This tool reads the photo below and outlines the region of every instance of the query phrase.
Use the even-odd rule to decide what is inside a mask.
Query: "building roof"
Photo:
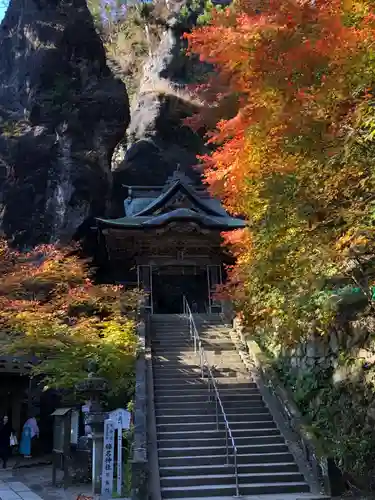
[[[219,200],[210,197],[196,190],[185,175],[176,171],[162,189],[145,192],[145,196],[139,195],[133,198],[131,187],[129,191],[129,198],[124,202],[125,216],[117,219],[96,218],[100,227],[131,229],[145,229],[163,226],[173,222],[194,222],[203,227],[221,230],[229,230],[243,228],[247,225],[243,219],[231,217],[222,206]]]

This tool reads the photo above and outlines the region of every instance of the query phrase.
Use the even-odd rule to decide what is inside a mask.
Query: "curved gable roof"
[[[176,180],[166,191],[162,193],[150,204],[138,212],[132,215],[136,217],[141,216],[149,216],[153,215],[155,211],[161,208],[179,191],[183,192],[192,202],[195,205],[207,214],[216,217],[225,217],[222,211],[217,210],[203,199],[198,197],[190,186],[180,180]]]
[[[238,229],[246,227],[246,223],[245,221],[228,216],[224,217],[211,216],[206,214],[198,213],[192,210],[184,208],[180,208],[169,212],[155,216],[124,217],[117,219],[108,219],[96,218],[100,225],[115,228],[121,228],[140,229],[164,226],[165,225],[171,222],[195,222],[200,226],[213,228],[219,230],[234,229]]]

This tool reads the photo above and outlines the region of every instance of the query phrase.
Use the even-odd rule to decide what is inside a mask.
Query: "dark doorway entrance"
[[[159,314],[179,314],[183,312],[183,296],[186,297],[194,312],[198,312],[202,313],[207,312],[208,304],[208,288],[206,267],[190,266],[162,266],[153,270],[152,285],[154,313]]]

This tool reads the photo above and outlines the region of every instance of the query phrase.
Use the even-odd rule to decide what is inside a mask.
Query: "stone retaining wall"
[[[309,331],[298,343],[290,347],[282,346],[282,336],[278,336],[277,323],[273,332],[254,333],[246,329],[238,316],[233,320],[233,331],[240,339],[245,350],[258,360],[258,369],[262,369],[273,393],[280,399],[281,407],[287,401],[285,414],[301,437],[301,442],[306,441],[299,429],[299,417],[296,419],[279,381],[275,381],[274,374],[283,382],[292,400],[296,402],[307,424],[307,428],[313,430],[318,449],[313,445],[313,455],[326,457],[326,465],[322,469],[331,468],[336,482],[338,474],[344,475],[346,483],[358,490],[366,491],[375,487],[373,462],[375,454],[371,445],[375,436],[375,320],[370,310],[355,318],[344,313],[338,317],[336,328],[323,335]],[[338,471],[336,464],[340,465],[342,472]],[[307,450],[306,459],[311,453]],[[254,344],[258,347],[254,353]]]
[[[274,402],[274,405],[282,415],[284,422],[293,432],[296,440],[296,444],[314,480],[319,486],[320,492],[330,496],[336,496],[342,493],[345,489],[344,483],[340,474],[333,479],[331,471],[334,460],[323,452],[319,444],[309,430],[301,413],[294,402],[292,394],[284,387],[279,378],[270,361],[264,354],[256,342],[246,337],[244,327],[239,319],[235,318],[233,322],[233,328],[231,334],[232,339],[236,346],[241,358],[248,370],[254,374],[254,370],[258,378],[262,381],[262,385]]]
[[[144,308],[142,303],[139,311],[137,327],[137,331],[139,338],[139,351],[136,363],[136,382],[134,408],[134,433],[133,448],[132,471],[132,485],[131,498],[134,500],[146,500],[148,497],[148,467],[147,444],[148,439],[147,434],[147,366],[145,356],[146,322]]]

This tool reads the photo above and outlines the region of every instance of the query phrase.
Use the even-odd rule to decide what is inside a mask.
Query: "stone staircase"
[[[227,465],[225,428],[221,413],[217,430],[215,397],[208,401],[207,379],[200,378],[199,356],[195,354],[189,334],[189,326],[185,317],[177,315],[152,315],[151,328],[156,424],[161,494],[163,498],[233,497],[236,493],[232,450],[229,446],[229,465]],[[228,328],[223,325],[219,315],[196,315],[196,322],[209,364],[217,383],[220,395],[238,451],[239,492],[241,496],[267,495],[271,498],[293,499],[304,498],[310,490],[270,413],[256,385],[250,378],[228,334]]]

